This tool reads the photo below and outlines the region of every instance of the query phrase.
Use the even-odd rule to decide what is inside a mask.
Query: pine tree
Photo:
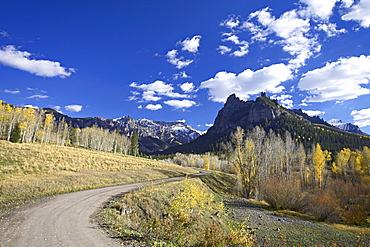
[[[16,143],[20,143],[21,141],[21,129],[19,125],[20,124],[16,124],[14,128],[11,133],[10,137],[10,141]]]
[[[139,147],[138,136],[136,132],[133,132],[131,138],[131,142],[129,152],[130,155],[137,156],[139,155]]]

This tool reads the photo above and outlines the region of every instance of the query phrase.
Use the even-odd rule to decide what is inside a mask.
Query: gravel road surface
[[[97,246],[120,246],[120,244],[106,235],[99,226],[89,218],[105,202],[112,197],[129,191],[137,188],[145,184],[152,183],[156,184],[181,180],[183,177],[171,178],[147,182],[115,186],[83,191],[61,195],[40,201],[26,204],[17,209],[11,211],[7,214],[2,216],[0,220],[0,246],[10,247],[11,246],[21,247],[30,246],[86,246],[90,247]],[[190,177],[206,175],[207,173],[194,174]]]

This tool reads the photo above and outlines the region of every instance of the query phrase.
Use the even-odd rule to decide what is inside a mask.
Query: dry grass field
[[[195,173],[197,172],[193,169],[158,161],[119,154],[101,152],[79,148],[37,144],[21,144],[4,141],[0,141],[0,213],[8,208],[13,207],[26,201],[57,194],[112,185],[152,180]]]

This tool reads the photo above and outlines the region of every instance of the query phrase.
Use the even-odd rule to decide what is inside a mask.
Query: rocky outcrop
[[[240,99],[233,94],[228,97],[228,98],[224,106],[218,113],[213,126],[209,129],[207,133],[216,135],[223,134],[228,134],[232,132],[239,126],[245,129],[250,129],[257,125],[263,121],[276,119],[278,117],[285,114],[291,115],[293,117],[304,121],[304,118],[293,113],[286,109],[279,106],[276,100],[272,100],[265,96],[265,94],[262,96],[257,98],[256,100],[244,101]]]

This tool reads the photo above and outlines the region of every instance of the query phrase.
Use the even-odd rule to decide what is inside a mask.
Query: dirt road
[[[86,246],[90,247],[95,246],[121,246],[113,239],[108,238],[97,225],[90,220],[90,216],[105,202],[114,196],[137,188],[148,183],[160,183],[176,181],[183,179],[183,177],[172,178],[148,182],[123,185],[83,191],[57,196],[41,202],[27,204],[11,212],[0,219],[0,246],[8,247],[13,246],[21,247],[28,246]],[[192,175],[192,177],[205,175],[205,172],[200,174]]]

